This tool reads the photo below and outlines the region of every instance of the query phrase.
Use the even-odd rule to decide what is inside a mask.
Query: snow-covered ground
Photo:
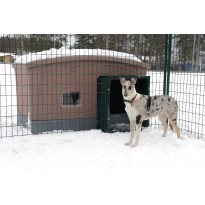
[[[75,169],[79,170],[83,169],[116,170],[121,169],[154,170],[175,170],[177,169],[186,171],[201,170],[205,170],[205,140],[200,140],[192,139],[182,134],[182,140],[178,140],[175,133],[168,132],[167,137],[161,137],[163,131],[161,127],[158,129],[148,128],[142,131],[140,140],[139,147],[135,148],[131,148],[123,145],[127,140],[128,142],[129,133],[116,133],[112,134],[104,133],[98,130],[59,133],[57,134],[48,134],[25,136],[10,138],[2,138],[0,145],[0,170],[51,170],[49,169],[70,170]]]
[[[182,140],[177,139],[176,134],[169,131],[166,138],[161,138],[162,129],[157,129],[149,128],[142,131],[139,146],[134,149],[123,145],[129,138],[129,133],[116,133],[112,134],[106,133],[96,130],[55,134],[20,136],[12,138],[2,138],[0,141],[0,184],[1,200],[3,205],[11,205],[15,204],[19,205],[70,204],[75,205],[88,204],[92,205],[117,204],[121,205],[128,204],[154,205],[193,204],[201,205],[204,204],[205,165],[205,140],[192,139],[182,134]]]
[[[163,132],[161,125],[159,128],[150,127],[142,131],[140,139],[139,146],[134,149],[123,145],[129,139],[129,133],[104,133],[99,130],[95,130],[76,132],[69,132],[23,136],[9,137],[4,136],[27,134],[28,130],[16,127],[16,97],[15,76],[11,65],[0,65],[1,97],[1,130],[0,149],[0,182],[1,204],[5,205],[22,204],[20,205],[53,204],[99,204],[164,204],[204,204],[205,164],[205,139],[196,139],[193,135],[182,130],[182,140],[177,139],[176,134],[169,131],[164,139],[161,136]],[[163,75],[160,73],[150,73],[152,82],[151,85],[151,95],[157,94],[161,94],[162,90]],[[191,108],[189,107],[183,108],[182,100],[178,99],[180,104],[179,122],[180,128],[187,128],[182,124],[188,121],[194,120],[198,122],[197,118],[188,120],[186,115],[184,119],[184,110]],[[175,98],[174,87],[179,94],[181,89],[192,89],[190,93],[193,93],[196,87],[195,85],[184,88],[180,81],[179,83],[171,88],[171,93]],[[203,102],[204,92],[201,85],[199,93]],[[197,77],[198,82],[204,83],[204,76]],[[171,84],[174,78],[182,79],[174,73],[171,77]],[[193,75],[188,75],[184,76],[191,82]],[[193,104],[192,106],[196,111],[197,109]],[[152,123],[159,122],[154,119]],[[201,122],[202,132],[204,127]],[[197,128],[192,127],[197,132]],[[7,125],[11,126],[6,128]]]

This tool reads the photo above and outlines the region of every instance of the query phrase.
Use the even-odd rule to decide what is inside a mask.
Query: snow
[[[32,204],[103,204],[136,204],[136,200],[139,204],[195,204],[199,205],[204,203],[204,192],[200,185],[204,185],[205,180],[204,176],[205,170],[205,140],[192,139],[182,134],[182,140],[177,138],[175,133],[168,132],[167,137],[161,138],[162,129],[148,128],[142,131],[139,146],[134,149],[123,145],[128,139],[130,133],[113,133],[115,134],[104,133],[99,130],[95,130],[75,132],[68,132],[60,134],[21,136],[10,138],[2,138],[0,144],[0,176],[2,191],[1,190],[3,204]]]
[[[23,64],[34,61],[52,58],[67,56],[107,56],[115,58],[119,58],[123,59],[132,60],[136,61],[141,62],[137,57],[131,54],[120,52],[108,50],[98,49],[73,49],[71,50],[67,48],[63,47],[59,49],[56,49],[52,48],[52,49],[40,52],[34,53],[30,53],[25,55],[19,56],[16,57],[16,59],[15,63],[23,63]]]
[[[14,54],[10,53],[0,53],[0,57],[5,56],[16,56]]]
[[[176,134],[169,132],[166,138],[161,137],[163,131],[161,127],[159,129],[147,128],[142,131],[139,145],[140,146],[134,149],[123,145],[129,139],[129,133],[113,133],[115,134],[104,133],[99,130],[60,133],[44,135],[19,136],[12,138],[2,138],[0,146],[0,170],[47,170],[54,169],[59,170],[88,169],[111,170],[126,169],[149,170],[175,170],[177,169],[186,171],[201,170],[205,168],[205,141],[192,139],[182,134],[182,140],[177,139]]]

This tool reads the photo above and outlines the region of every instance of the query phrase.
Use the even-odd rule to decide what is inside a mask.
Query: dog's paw
[[[125,143],[125,146],[130,146],[131,144],[130,140],[129,142]]]

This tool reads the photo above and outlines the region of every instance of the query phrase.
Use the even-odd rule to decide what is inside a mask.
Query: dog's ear
[[[125,81],[125,78],[121,77],[120,78],[120,82],[122,85]]]
[[[137,79],[135,78],[131,78],[132,85],[133,83],[135,85],[137,81]]]

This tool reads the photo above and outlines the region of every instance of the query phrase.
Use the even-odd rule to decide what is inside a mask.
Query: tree
[[[22,35],[24,34],[19,35],[15,34],[16,35],[3,35],[0,39],[0,52],[4,52],[21,54],[31,52],[37,52],[45,50],[48,50],[55,47],[57,49],[61,47],[67,43],[67,39],[68,35],[66,34],[56,34],[58,35],[50,34],[32,34]]]

